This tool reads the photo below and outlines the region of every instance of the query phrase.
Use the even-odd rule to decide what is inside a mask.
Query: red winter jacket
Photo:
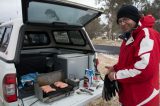
[[[160,53],[160,34],[152,28],[154,24],[155,19],[151,16],[149,15],[150,16],[145,16],[139,20],[139,26],[132,32],[131,36],[127,41],[123,41],[123,42],[120,49],[119,61],[118,62],[114,67],[116,74],[115,74],[120,86],[119,96],[119,100],[123,105],[124,106],[159,106],[159,73]]]

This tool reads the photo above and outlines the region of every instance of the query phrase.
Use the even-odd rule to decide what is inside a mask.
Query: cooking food
[[[46,93],[53,92],[51,91],[56,91],[56,89],[51,87],[50,85],[44,85],[46,86],[41,86],[41,89]]]
[[[64,88],[68,87],[68,84],[61,81],[58,81],[54,83],[55,86],[60,88]]]

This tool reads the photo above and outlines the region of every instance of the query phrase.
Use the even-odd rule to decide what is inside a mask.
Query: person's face
[[[123,32],[127,32],[131,30],[131,29],[136,27],[136,22],[135,22],[132,20],[128,18],[124,17],[118,19],[118,23],[120,27]]]

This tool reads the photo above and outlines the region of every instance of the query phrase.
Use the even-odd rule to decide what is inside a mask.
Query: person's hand
[[[114,72],[114,67],[112,66],[105,66],[106,70],[107,68],[108,73],[113,72]]]
[[[115,76],[116,72],[110,72],[108,75],[108,77],[111,81],[116,80],[116,74]]]

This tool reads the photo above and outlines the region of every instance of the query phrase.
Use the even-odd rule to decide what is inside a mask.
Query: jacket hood
[[[155,18],[151,15],[146,15],[148,16],[143,16],[139,21],[138,26],[132,33],[132,34],[134,38],[137,34],[138,32],[139,34],[139,30],[140,32],[143,28],[147,27],[148,28],[152,28],[154,26],[155,22]]]
[[[154,26],[155,22],[155,18],[151,15],[146,15],[148,16],[144,16],[140,19],[139,24],[139,26],[147,27],[151,27],[150,28]]]

